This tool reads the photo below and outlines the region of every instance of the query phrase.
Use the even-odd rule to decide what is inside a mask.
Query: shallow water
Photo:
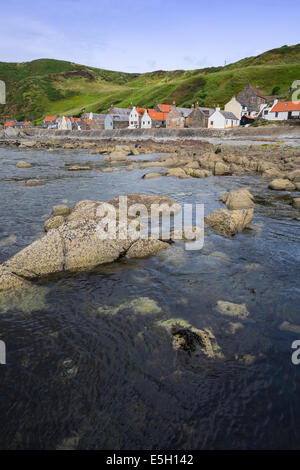
[[[127,171],[119,164],[120,172],[103,173],[103,157],[82,152],[67,151],[51,152],[10,150],[1,148],[0,153],[0,262],[4,261],[43,234],[43,223],[48,217],[54,204],[66,203],[72,205],[83,199],[109,200],[117,195],[131,193],[166,194],[181,202],[205,203],[205,214],[223,205],[217,200],[229,188],[250,188],[257,202],[252,228],[230,240],[206,231],[204,248],[199,251],[185,251],[184,244],[176,243],[152,259],[124,261],[101,267],[95,272],[56,279],[41,284],[29,298],[15,299],[7,298],[0,300],[0,339],[6,342],[7,365],[0,365],[0,414],[1,418],[0,449],[52,449],[57,448],[102,449],[222,449],[300,448],[300,367],[291,363],[291,344],[300,334],[278,329],[283,322],[300,325],[299,249],[300,229],[299,215],[278,192],[266,190],[267,182],[254,176],[247,176],[181,180],[173,178],[142,180],[141,175],[154,169]],[[158,322],[179,317],[197,328],[209,328],[215,336],[224,358],[202,360],[173,349],[170,334]],[[245,319],[221,315],[216,308],[218,300],[246,305],[250,315]],[[31,178],[45,179],[45,186],[24,187],[19,180]],[[93,171],[69,172],[66,165],[91,164]],[[30,161],[36,165],[28,169],[17,169],[14,164],[20,160]]]

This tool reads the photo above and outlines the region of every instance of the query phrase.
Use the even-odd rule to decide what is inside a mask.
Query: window
[[[275,117],[277,118],[279,114],[278,112],[275,112]]]
[[[268,110],[265,110],[264,113],[264,115],[268,115]]]

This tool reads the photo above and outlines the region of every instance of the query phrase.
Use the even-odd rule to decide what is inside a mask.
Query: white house
[[[61,130],[68,130],[68,126],[67,121],[64,115],[58,122],[58,129]]]
[[[231,112],[223,111],[220,110],[220,108],[216,108],[215,112],[209,117],[208,124],[208,128],[219,129],[223,129],[227,128],[238,127],[240,124],[240,119]]]
[[[147,110],[148,109],[146,109],[142,117],[141,122],[141,128],[151,128],[152,126],[152,120]]]
[[[276,100],[271,108],[268,108],[263,111],[263,118],[267,120],[274,121],[279,121],[291,119],[300,118],[300,101],[284,101],[280,102]]]
[[[131,111],[129,115],[129,124],[128,128],[131,129],[135,129],[140,127],[140,115],[138,111],[135,106],[131,109]]]

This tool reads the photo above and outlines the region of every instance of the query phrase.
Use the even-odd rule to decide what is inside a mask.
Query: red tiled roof
[[[172,105],[163,104],[159,104],[156,106],[158,106],[161,111],[161,112],[165,113],[169,113],[171,109]]]
[[[157,111],[153,109],[149,109],[148,112],[149,115],[152,120],[158,120],[162,121],[166,120],[166,118],[168,113],[166,112],[157,112]]]
[[[300,100],[296,101],[287,101],[279,102],[272,108],[270,112],[277,112],[296,111],[300,111]]]
[[[136,110],[140,117],[141,116],[142,116],[146,110],[145,108],[136,108]]]
[[[45,122],[55,121],[56,120],[56,116],[46,116],[44,120],[45,120]]]
[[[4,127],[12,127],[15,123],[15,121],[11,121],[6,123],[5,122]]]

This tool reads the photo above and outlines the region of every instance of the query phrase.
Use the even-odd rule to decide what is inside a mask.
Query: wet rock
[[[252,209],[230,210],[220,209],[213,212],[204,218],[205,223],[211,227],[215,231],[226,236],[232,236],[243,231],[245,228],[249,228],[253,218],[254,210]]]
[[[292,204],[294,208],[299,209],[300,209],[300,198],[293,198],[293,202]]]
[[[300,169],[296,170],[295,170],[289,173],[288,172],[287,178],[288,176],[289,180],[293,181],[295,183],[300,183]]]
[[[232,317],[236,317],[242,319],[246,319],[249,315],[249,313],[247,309],[246,304],[236,304],[231,302],[219,300],[217,303],[216,309],[220,314]]]
[[[104,161],[108,162],[125,161],[127,160],[127,158],[125,154],[120,152],[112,152],[110,155],[104,158]]]
[[[62,225],[65,221],[64,217],[62,216],[54,216],[47,220],[44,225],[44,229],[47,233],[48,232],[53,229],[57,228]]]
[[[296,188],[294,184],[292,183],[287,179],[275,179],[269,183],[268,188],[274,190],[283,190],[292,191]]]
[[[28,162],[23,161],[19,161],[16,165],[17,168],[31,168],[32,166],[32,164]]]
[[[64,216],[68,215],[72,212],[72,208],[66,205],[54,205],[52,209],[52,215],[55,216]]]
[[[240,209],[246,209],[254,207],[253,196],[247,189],[242,189],[238,190],[233,190],[229,192],[224,194],[221,198],[221,201],[225,203],[228,208],[233,210]]]
[[[142,176],[144,177],[141,178],[145,179],[149,179],[158,178],[164,176],[160,173],[148,173]]]
[[[89,166],[82,166],[77,165],[69,167],[68,166],[68,171],[86,171],[91,170],[91,167]]]
[[[184,170],[189,169],[199,169],[199,162],[197,161],[192,161],[185,165]]]
[[[132,149],[127,145],[116,145],[114,149],[114,152],[123,153],[121,154],[127,155],[131,155],[132,153]]]
[[[51,231],[41,239],[36,241],[15,255],[9,260],[3,264],[4,268],[13,273],[26,279],[34,279],[54,273],[58,273],[64,271],[64,251],[62,238],[56,229]]]
[[[164,249],[169,248],[169,244],[160,240],[144,239],[138,239],[127,251],[125,257],[128,258],[143,258],[155,255]]]
[[[203,169],[198,169],[186,168],[185,166],[185,170],[186,174],[192,177],[197,178],[203,178],[207,177],[212,176],[212,174],[209,170]]]
[[[284,172],[281,171],[275,168],[270,168],[268,169],[262,173],[262,177],[265,178],[284,178],[285,175]]]
[[[170,177],[187,178],[189,177],[186,173],[182,168],[170,168],[168,171],[167,176]]]
[[[12,289],[20,289],[30,287],[31,284],[27,281],[9,271],[9,270],[2,266],[0,266],[0,292],[3,292]]]
[[[200,157],[196,157],[201,167],[212,170],[214,170],[216,162],[220,162],[222,161],[222,157],[221,156],[214,153],[206,153]]]
[[[220,161],[219,161],[215,163],[214,172],[215,175],[217,176],[230,175],[231,173],[231,171],[230,166]]]
[[[168,196],[162,195],[148,195],[136,193],[127,195],[127,201],[128,207],[135,204],[140,204],[144,205],[147,209],[149,214],[153,205],[157,204],[160,205],[165,205],[170,208],[174,208],[176,213],[181,210],[181,206],[177,201],[173,199]],[[111,204],[117,209],[119,209],[119,196],[118,196],[108,202]]]

